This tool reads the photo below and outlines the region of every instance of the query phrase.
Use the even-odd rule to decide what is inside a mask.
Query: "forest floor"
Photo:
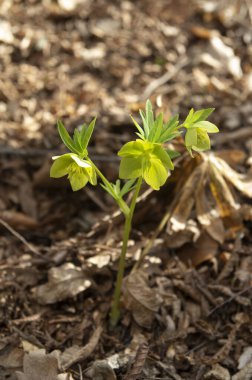
[[[252,217],[252,11],[250,0],[235,1],[141,0],[137,1],[75,0],[3,0],[0,5],[0,229],[0,380],[54,380],[58,379],[97,380],[171,379],[176,380],[248,380],[252,378],[252,240],[250,232]],[[49,179],[51,156],[65,152],[57,134],[56,121],[61,119],[69,131],[97,116],[97,125],[91,142],[90,155],[111,181],[117,177],[119,161],[116,153],[124,143],[135,137],[129,114],[135,115],[149,97],[155,109],[164,112],[166,119],[178,112],[182,120],[191,108],[216,107],[211,119],[219,127],[220,133],[212,137],[213,153],[192,159],[184,154],[180,139],[175,144],[182,154],[177,160],[175,172],[160,192],[144,189],[138,201],[132,234],[127,254],[127,266],[123,292],[121,321],[113,331],[109,327],[109,312],[117,270],[122,237],[123,219],[114,204],[101,188],[90,186],[73,194],[67,181]],[[137,267],[141,253],[147,245],[150,249]]]

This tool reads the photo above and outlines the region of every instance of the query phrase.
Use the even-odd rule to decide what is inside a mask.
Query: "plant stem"
[[[93,162],[89,159],[87,159],[90,164],[92,165],[96,172],[98,176],[99,176],[106,187],[108,189],[112,192],[110,193],[114,193],[114,192],[113,188],[110,183],[102,173]],[[130,210],[126,202],[121,198],[114,197],[119,207],[123,213],[126,219],[127,216],[130,212]]]
[[[139,177],[136,185],[135,190],[130,206],[130,210],[128,215],[125,215],[125,221],[124,230],[123,241],[120,258],[115,289],[114,293],[112,306],[110,316],[110,321],[111,327],[115,327],[120,317],[120,310],[119,306],[122,284],[125,267],[125,260],[127,249],[129,237],[131,230],[132,224],[132,220],[135,208],[137,198],[141,187],[142,181],[142,177]]]

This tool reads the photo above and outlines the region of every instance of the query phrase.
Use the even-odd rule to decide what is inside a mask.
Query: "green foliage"
[[[137,199],[143,180],[154,190],[159,190],[163,186],[174,167],[172,159],[179,155],[177,151],[166,149],[165,144],[183,133],[182,127],[186,130],[185,137],[185,145],[190,154],[194,151],[204,151],[210,149],[210,140],[208,134],[219,132],[218,127],[206,120],[213,111],[213,107],[196,111],[191,109],[183,124],[179,124],[179,116],[175,115],[165,122],[163,113],[158,114],[155,118],[151,103],[147,99],[145,111],[140,110],[141,125],[132,117],[133,122],[137,130],[136,134],[139,138],[123,145],[118,154],[121,159],[119,171],[119,177],[126,181],[122,184],[119,178],[115,183],[109,182],[88,156],[88,145],[93,132],[96,120],[94,118],[88,126],[84,124],[79,130],[76,128],[71,138],[61,121],[58,122],[58,132],[64,144],[72,152],[59,156],[53,157],[54,162],[50,171],[50,177],[57,178],[67,176],[74,191],[81,190],[88,182],[93,185],[97,185],[97,176],[101,181],[101,186],[113,197],[124,214],[125,224],[123,242],[111,314],[111,325],[115,326],[120,316],[119,301],[125,264],[125,260],[134,211]],[[129,205],[123,198],[128,192],[134,192]]]
[[[193,108],[192,108],[189,113],[183,124],[183,125],[187,130],[185,137],[185,143],[186,147],[192,156],[192,150],[198,151],[204,151],[210,149],[211,145],[210,140],[208,133],[216,133],[220,130],[212,123],[206,120],[210,114],[214,111],[214,108],[203,109],[195,112]]]
[[[94,118],[88,126],[86,124],[82,125],[80,131],[76,128],[74,131],[73,137],[72,139],[61,121],[58,121],[57,125],[59,134],[63,142],[69,150],[78,155],[82,158],[87,157],[88,154],[87,149],[88,144],[93,132],[96,120],[96,118]]]

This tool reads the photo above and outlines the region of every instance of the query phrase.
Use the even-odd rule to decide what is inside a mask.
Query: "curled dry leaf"
[[[197,166],[193,167],[186,161],[185,161],[183,170],[179,171],[184,174],[178,178],[176,195],[168,211],[170,215],[167,226],[168,241],[175,242],[176,247],[181,246],[188,241],[188,237],[191,237],[191,241],[197,239],[204,231],[216,241],[221,243],[228,238],[235,238],[237,231],[243,231],[243,221],[245,217],[244,213],[235,193],[234,188],[247,197],[252,198],[252,174],[242,174],[238,173],[227,164],[222,158],[218,157],[212,153],[201,153],[195,160]],[[192,220],[197,221],[196,228],[200,228],[198,235],[185,233],[188,229],[188,222]]]
[[[127,308],[132,312],[134,320],[141,326],[146,328],[150,328],[154,319],[155,314],[158,310],[160,305],[160,301],[157,296],[156,292],[148,286],[147,281],[146,275],[141,271],[135,271],[128,276],[125,280],[124,302]]]
[[[23,372],[16,372],[18,380],[73,380],[71,375],[67,374],[62,374],[58,375],[58,361],[57,357],[53,354],[46,354],[45,350],[41,349],[30,353],[25,355],[23,365]]]
[[[228,370],[218,364],[215,364],[210,371],[209,371],[204,375],[204,379],[213,380],[230,380],[231,378]]]
[[[248,347],[246,347],[243,352],[239,358],[239,362],[238,369],[241,369],[245,367],[248,363],[252,361],[252,347],[250,346]]]
[[[36,297],[39,303],[44,304],[50,304],[61,301],[74,296],[90,287],[92,283],[85,273],[81,268],[76,266],[71,263],[66,263],[61,266],[50,269],[48,275],[48,281],[47,283],[37,287],[35,290]]]
[[[76,345],[66,349],[62,355],[60,357],[60,362],[61,368],[66,369],[68,368],[79,361],[80,361],[84,360],[90,356],[95,349],[99,341],[102,331],[102,327],[98,326],[92,335],[88,343],[83,347],[76,346]]]
[[[251,379],[252,369],[252,360],[250,360],[242,369],[233,376],[232,375],[232,380],[249,380]]]

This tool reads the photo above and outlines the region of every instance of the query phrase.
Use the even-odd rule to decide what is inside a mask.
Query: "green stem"
[[[97,174],[100,178],[106,187],[108,189],[109,189],[112,194],[114,193],[114,190],[110,183],[98,168],[88,157],[88,162],[92,165],[95,170]],[[126,202],[121,198],[116,197],[116,194],[114,197],[119,207],[123,213],[125,217],[129,214],[130,210]]]
[[[132,224],[132,220],[135,208],[137,198],[141,187],[142,181],[142,177],[139,177],[136,185],[134,194],[130,205],[130,209],[129,214],[125,216],[125,223],[124,228],[123,243],[120,257],[118,270],[116,283],[113,300],[110,316],[110,321],[111,327],[115,327],[120,317],[120,309],[119,307],[121,291],[125,267],[125,260],[127,249],[129,237],[131,230]]]

